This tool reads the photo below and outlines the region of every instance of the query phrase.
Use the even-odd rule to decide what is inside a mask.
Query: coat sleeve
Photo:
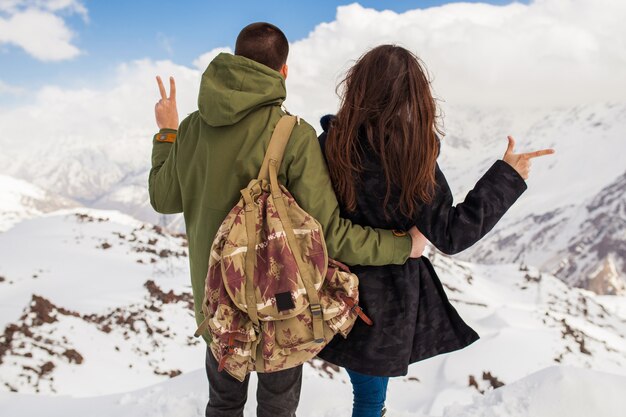
[[[309,126],[295,128],[304,130],[300,138],[293,134],[287,149],[291,157],[285,160],[286,166],[287,187],[301,207],[320,222],[323,229],[329,256],[352,265],[373,265],[404,264],[410,255],[411,247],[411,239],[407,236],[395,236],[391,231],[370,228],[353,224],[348,220],[340,217],[340,208],[333,189],[325,161],[314,130]]]
[[[157,213],[168,214],[181,213],[183,209],[181,190],[177,168],[177,158],[178,144],[183,134],[183,121],[178,131],[170,129],[163,129],[153,138],[152,159],[152,167],[150,171],[148,184],[150,201],[151,205]],[[163,133],[172,133],[177,134],[176,140],[172,143],[159,141],[158,136]]]
[[[525,180],[507,163],[502,160],[497,160],[481,178],[467,195],[463,202],[453,206],[453,197],[445,177],[437,163],[436,168],[436,186],[434,198],[431,204],[423,204],[415,219],[415,225],[437,249],[447,254],[453,254],[463,251],[477,242],[489,232],[527,188]]]

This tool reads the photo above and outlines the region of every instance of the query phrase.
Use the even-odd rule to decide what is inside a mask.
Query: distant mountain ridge
[[[44,213],[70,207],[78,207],[78,203],[67,198],[47,191],[28,182],[0,174],[0,232],[4,231],[23,220],[38,216]]]

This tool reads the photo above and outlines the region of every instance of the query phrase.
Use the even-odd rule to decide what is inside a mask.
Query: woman
[[[511,137],[503,160],[497,160],[482,177],[462,203],[452,207],[453,198],[445,177],[436,163],[440,146],[436,124],[436,105],[431,93],[428,79],[418,59],[410,52],[398,46],[382,45],[362,56],[346,75],[340,110],[330,124],[324,119],[327,129],[320,137],[328,163],[331,177],[345,217],[358,224],[390,229],[407,230],[414,224],[436,248],[447,254],[458,253],[480,240],[498,221],[525,190],[531,158],[554,152],[545,150],[524,154],[513,154],[514,141]],[[459,316],[449,301],[429,259],[423,258],[409,260],[406,264],[375,267],[353,266],[352,271],[360,277],[360,304],[375,324],[371,327],[359,321],[347,339],[335,338],[319,356],[332,363],[345,367],[353,384],[354,398],[353,417],[382,416],[388,377],[406,375],[409,364],[440,354],[462,349],[480,338]]]

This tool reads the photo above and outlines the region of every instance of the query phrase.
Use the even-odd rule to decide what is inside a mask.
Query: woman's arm
[[[514,153],[515,141],[512,136],[508,136],[508,146],[502,160],[497,160],[476,184],[473,190],[468,193],[463,203],[452,206],[453,198],[445,177],[436,164],[436,194],[431,204],[424,205],[418,214],[415,223],[417,227],[438,249],[447,254],[454,254],[467,249],[489,232],[527,188],[525,181],[528,177],[531,159],[555,153],[554,149],[545,149],[524,153]]]
[[[453,200],[452,194],[445,177],[437,163],[436,168],[436,184],[435,193],[431,204],[423,204],[416,216],[415,224],[431,243],[441,251],[447,254],[455,254],[468,248],[478,241],[489,232],[527,188],[526,182],[514,168],[502,160],[497,160],[481,178],[467,195],[462,203],[452,206]]]

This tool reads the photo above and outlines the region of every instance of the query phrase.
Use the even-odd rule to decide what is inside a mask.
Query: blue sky
[[[135,0],[131,1],[113,0],[87,0],[82,3],[87,9],[88,19],[64,9],[57,13],[74,33],[72,43],[82,51],[78,56],[61,61],[44,62],[35,58],[16,45],[0,42],[0,81],[12,86],[32,90],[46,84],[78,87],[82,85],[91,85],[121,63],[143,58],[168,59],[180,64],[188,65],[201,54],[219,46],[232,46],[239,30],[251,21],[269,21],[281,27],[291,41],[304,38],[317,24],[334,20],[337,6],[353,1],[283,1],[279,0],[261,1],[211,1]],[[362,0],[360,4],[380,10],[387,9],[402,12],[410,9],[431,7],[451,2],[439,0],[412,0],[390,1]],[[512,0],[484,0],[483,3],[498,4],[509,4]]]

